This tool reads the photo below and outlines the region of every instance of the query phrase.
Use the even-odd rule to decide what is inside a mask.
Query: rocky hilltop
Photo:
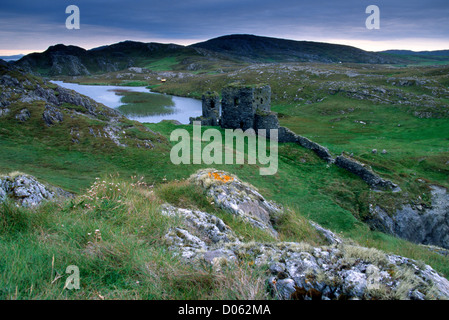
[[[63,88],[51,82],[29,74],[16,67],[3,63],[0,67],[0,122],[9,123],[3,127],[4,133],[12,134],[8,127],[13,131],[17,130],[23,133],[28,133],[36,139],[47,139],[51,136],[58,136],[58,141],[71,145],[83,145],[88,141],[95,141],[104,147],[119,147],[134,146],[140,148],[152,149],[157,145],[165,145],[166,141],[162,136],[151,131],[137,122],[129,120],[120,113],[72,90]],[[49,130],[41,130],[45,127]]]
[[[363,63],[394,63],[400,61],[400,59],[385,55],[373,52],[369,52],[353,47],[349,46],[307,41],[298,41],[242,34],[234,34],[220,37],[192,45],[192,47],[205,49],[223,54],[233,58],[242,59],[249,62],[265,62],[269,61],[284,62],[313,62],[336,63],[342,62]]]
[[[328,246],[317,247],[305,243],[285,242],[262,243],[241,241],[238,235],[219,218],[209,213],[166,205],[162,209],[164,215],[180,218],[184,225],[171,229],[166,235],[167,240],[173,251],[181,255],[187,263],[209,262],[218,271],[223,264],[248,262],[257,266],[267,266],[269,273],[266,280],[272,296],[278,299],[332,300],[337,299],[449,299],[449,281],[442,277],[429,266],[407,258],[360,246],[343,239],[314,223],[312,224],[328,242]],[[214,169],[203,169],[190,176],[191,183],[199,185],[214,199],[214,205],[232,213],[256,227],[273,233],[273,224],[282,213],[281,207],[264,199],[253,186],[243,182],[234,175]]]

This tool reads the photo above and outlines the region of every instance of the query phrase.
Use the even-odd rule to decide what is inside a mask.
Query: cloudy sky
[[[87,49],[126,40],[186,44],[190,44],[223,35],[240,33],[291,39],[327,42],[351,45],[367,50],[376,51],[388,49],[432,50],[449,49],[449,0],[266,0],[71,0],[0,0],[0,55],[8,55],[43,51],[49,46],[59,43],[76,45]],[[368,5],[377,5],[380,9],[380,30],[368,30],[365,25],[365,21],[369,15],[365,11]],[[77,5],[80,10],[80,30],[68,30],[65,23],[68,16],[65,12],[68,5]]]

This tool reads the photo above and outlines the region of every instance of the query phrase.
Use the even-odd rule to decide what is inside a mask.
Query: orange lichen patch
[[[221,173],[215,172],[209,172],[209,177],[210,177],[218,181],[220,181],[226,183],[230,182],[234,180],[234,178],[222,172]]]

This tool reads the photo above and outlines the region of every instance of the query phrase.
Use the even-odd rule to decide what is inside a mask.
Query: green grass
[[[173,66],[179,63],[177,57],[165,57],[163,58],[148,64],[144,67],[154,71],[169,71],[173,69]]]
[[[0,299],[252,299],[265,297],[262,270],[241,266],[230,266],[217,273],[208,267],[187,265],[169,251],[163,237],[170,227],[180,223],[175,219],[161,215],[159,208],[160,201],[152,194],[151,188],[135,179],[124,182],[116,177],[109,177],[94,183],[85,196],[59,203],[48,203],[34,210],[19,208],[8,202],[0,205],[0,247],[2,254],[0,258]],[[70,290],[64,288],[68,275],[65,269],[70,265],[78,266],[80,273],[80,290]],[[237,278],[248,285],[248,292],[230,284]],[[260,289],[251,292],[258,284]]]
[[[406,242],[408,247],[401,245],[393,246],[389,245],[395,238],[387,236],[379,237],[358,219],[367,211],[367,199],[378,194],[371,191],[365,183],[358,178],[335,166],[329,166],[321,160],[312,152],[293,144],[282,144],[279,149],[279,170],[274,176],[260,176],[258,165],[214,165],[212,166],[232,173],[256,186],[263,195],[293,209],[294,215],[287,219],[287,226],[289,221],[297,222],[306,217],[344,236],[366,240],[374,247],[384,247],[397,254],[406,255],[411,258],[418,257],[445,274],[449,274],[446,268],[447,263],[443,263],[432,253]],[[14,127],[2,127],[1,131],[3,135],[0,141],[0,168],[2,172],[19,171],[29,173],[47,182],[75,192],[82,192],[93,182],[95,177],[105,174],[117,173],[125,179],[131,176],[144,176],[147,183],[158,184],[166,180],[171,181],[185,179],[197,170],[212,165],[172,165],[169,156],[169,148],[153,150],[130,148],[111,148],[109,152],[97,148],[89,142],[82,148],[75,147],[68,141],[61,140],[61,135],[56,129],[54,138],[51,134],[55,128],[45,129],[43,133],[36,132],[31,138],[23,131],[13,131]],[[192,126],[177,126],[168,121],[157,124],[146,124],[150,129],[167,136],[176,128],[185,128],[192,133]],[[286,239],[293,240],[301,239],[301,235],[290,229],[285,231]],[[222,216],[230,224],[238,224],[231,217]],[[253,231],[240,230],[250,238]],[[47,139],[38,139],[39,135],[47,136]]]
[[[120,111],[125,115],[130,116],[140,116],[142,117],[156,115],[166,115],[171,114],[175,111],[173,110],[174,103],[171,97],[169,96],[159,94],[140,92],[130,92],[125,90],[116,94],[122,96],[121,101],[125,105],[121,105],[118,109]]]

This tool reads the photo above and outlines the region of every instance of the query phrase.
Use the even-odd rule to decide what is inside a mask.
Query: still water
[[[83,85],[71,83],[67,83],[60,81],[50,81],[62,87],[76,91],[79,93],[89,97],[100,103],[112,108],[116,109],[125,104],[120,101],[122,97],[116,93],[122,91],[141,92],[151,93],[153,95],[160,95],[162,94],[150,92],[152,91],[144,87],[105,86],[95,85]],[[196,99],[173,96],[166,96],[172,98],[173,105],[166,108],[172,108],[172,109],[170,114],[157,114],[149,116],[130,115],[124,114],[127,118],[144,123],[156,123],[162,120],[176,120],[183,124],[189,124],[189,117],[196,117],[201,116],[202,110],[201,101]]]

